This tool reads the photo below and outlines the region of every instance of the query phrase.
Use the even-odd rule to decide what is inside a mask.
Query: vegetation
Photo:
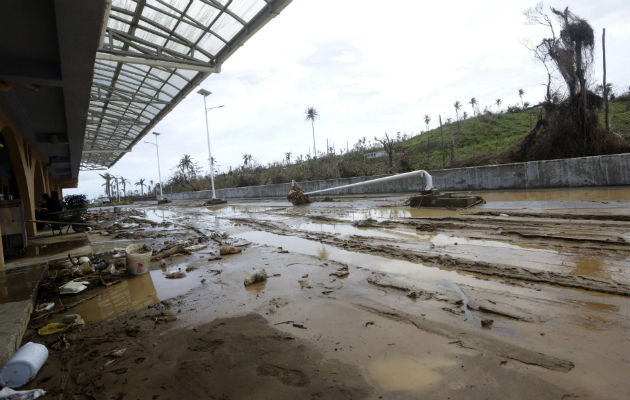
[[[248,156],[243,158],[243,165],[215,176],[215,188],[263,185],[305,180],[328,179],[404,172],[417,169],[435,169],[509,162],[510,149],[521,142],[536,126],[546,112],[543,104],[530,106],[524,101],[525,110],[519,105],[511,105],[500,113],[484,113],[474,118],[459,118],[443,124],[444,141],[442,141],[439,127],[410,137],[401,134],[391,137],[387,134],[368,142],[367,138],[360,138],[348,152],[322,153],[315,159],[308,155],[300,155],[290,158],[285,154],[282,161],[261,165]],[[626,149],[630,140],[630,93],[617,97],[610,104],[611,132],[625,143]],[[183,182],[175,175],[165,182],[164,193],[197,190],[208,190],[210,186],[209,176],[196,176],[193,187]],[[386,156],[374,159],[366,159],[366,153],[385,150]],[[445,143],[446,158],[442,158],[442,143]],[[603,110],[599,110],[600,120],[604,121]],[[391,164],[387,147],[392,149]]]

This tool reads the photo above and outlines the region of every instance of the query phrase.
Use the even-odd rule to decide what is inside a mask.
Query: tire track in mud
[[[455,340],[453,343],[461,347],[490,353],[500,357],[504,357],[530,365],[539,366],[553,371],[568,372],[574,368],[574,363],[570,361],[510,343],[491,333],[473,329],[463,326],[455,327],[449,324],[416,316],[370,301],[359,304],[354,303],[355,307],[385,318],[400,322],[408,323],[421,330]]]
[[[379,238],[380,244],[367,242],[365,237],[350,236],[342,239],[333,234],[292,230],[278,224],[267,221],[261,222],[250,219],[238,218],[230,218],[231,221],[276,234],[286,236],[294,236],[310,240],[315,239],[321,243],[337,247],[344,250],[411,262],[451,270],[471,272],[493,277],[498,277],[585,290],[626,296],[630,296],[630,288],[628,284],[581,275],[575,275],[568,273],[528,269],[511,265],[481,261],[475,261],[463,258],[454,257],[447,254],[440,254],[410,250],[391,244],[386,244]]]

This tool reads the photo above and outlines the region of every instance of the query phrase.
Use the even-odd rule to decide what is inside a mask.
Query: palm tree
[[[430,116],[429,115],[425,115],[424,117],[424,121],[426,125],[426,129],[428,133],[429,130],[429,124],[431,120]]]
[[[468,116],[467,112],[465,111],[464,110],[462,117],[462,119],[466,120]]]
[[[522,88],[518,90],[518,93],[521,100],[522,105],[522,109],[523,107],[524,109],[523,96],[525,93],[523,89]]]
[[[495,103],[497,107],[498,112],[500,112],[500,106],[502,102],[503,101],[499,98],[498,97],[495,101]]]
[[[113,178],[116,188],[116,196],[115,196],[118,201],[119,195],[119,184],[118,177],[114,176],[111,178]]]
[[[478,103],[475,97],[472,97],[469,103],[470,104],[472,109],[473,109],[473,116],[476,116],[476,107]]]
[[[126,196],[126,184],[131,182],[123,177],[119,177],[121,183],[123,187],[123,197]]]
[[[308,121],[310,120],[312,124],[313,143],[314,147],[314,159],[317,155],[315,142],[314,127],[314,122],[318,117],[319,116],[317,111],[313,106],[306,108],[305,113],[306,115],[305,120]]]
[[[144,193],[145,180],[146,179],[142,178],[137,182],[135,184],[136,186],[140,186],[141,188],[141,194],[143,197]]]
[[[454,106],[456,113],[456,117],[459,127],[459,112],[461,109],[461,105],[460,101],[456,101],[454,104]]]
[[[285,154],[285,158],[287,162],[287,164],[289,164],[291,159],[292,153],[290,152],[286,152]]]
[[[105,180],[105,184],[101,185],[105,187],[105,192],[109,200],[111,201],[111,182],[113,177],[110,173],[106,173],[104,174],[98,174]]]
[[[242,156],[244,164],[244,166],[246,166],[251,163],[252,157],[252,155],[250,154],[243,154]]]

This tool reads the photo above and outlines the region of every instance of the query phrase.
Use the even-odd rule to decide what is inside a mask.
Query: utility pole
[[[444,138],[443,127],[442,123],[441,114],[439,114],[439,120],[441,136],[442,144],[442,167],[444,170],[445,166],[445,157]]]
[[[155,135],[155,143],[146,141],[144,142],[147,143],[154,145],[156,149],[156,153],[158,170],[158,178],[160,186],[160,196],[158,200],[162,200],[163,199],[162,184],[160,166],[159,155],[158,140],[158,136],[161,134],[157,132],[152,132],[153,135]]]
[[[603,63],[603,93],[605,104],[605,125],[607,132],[609,129],[609,111],[608,92],[606,80],[606,60],[605,37],[605,28],[603,28],[602,39]]]

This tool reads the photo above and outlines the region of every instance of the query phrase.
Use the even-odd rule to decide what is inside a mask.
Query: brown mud
[[[32,321],[26,339],[49,344],[50,359],[29,387],[42,387],[56,398],[136,399],[181,398],[245,399],[250,398],[530,399],[594,398],[623,399],[630,395],[629,336],[630,222],[623,218],[630,209],[628,201],[591,202],[524,209],[491,203],[465,212],[411,210],[401,207],[404,197],[376,197],[288,207],[286,202],[246,202],[206,208],[192,202],[136,207],[102,219],[102,230],[88,234],[96,252],[118,249],[131,242],[146,242],[158,252],[181,244],[186,250],[152,262],[151,273],[138,277],[125,277],[120,284],[93,290],[84,296],[97,296],[66,311],[85,314],[87,325],[57,336],[36,337],[35,329],[62,316],[63,312]],[[242,281],[255,269],[265,269],[268,280],[245,287]],[[219,256],[221,246],[234,246],[240,253]],[[186,275],[180,279],[166,278],[173,270]]]

